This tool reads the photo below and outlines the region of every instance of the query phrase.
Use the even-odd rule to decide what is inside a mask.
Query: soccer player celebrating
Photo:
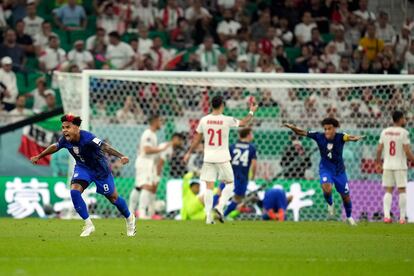
[[[223,210],[225,205],[233,195],[234,185],[234,176],[230,162],[231,158],[229,150],[229,132],[231,127],[244,127],[250,122],[253,117],[254,113],[257,109],[256,103],[252,100],[250,102],[250,109],[249,113],[245,118],[241,120],[231,117],[223,115],[225,104],[224,100],[222,96],[214,96],[211,102],[212,112],[201,119],[197,128],[193,142],[188,151],[184,157],[184,161],[188,162],[191,154],[204,137],[204,159],[199,180],[206,181],[207,187],[204,196],[204,200],[206,215],[206,224],[214,224],[212,213],[213,203],[213,194],[214,184],[216,180],[220,180],[226,184],[221,194],[220,200],[214,210],[216,213],[220,222],[224,223]]]
[[[383,168],[383,175],[382,180],[385,191],[383,199],[384,219],[384,223],[393,223],[390,214],[392,199],[392,193],[394,185],[397,185],[399,196],[400,220],[400,224],[406,224],[406,196],[407,174],[407,158],[412,162],[414,162],[414,156],[410,148],[409,132],[405,129],[406,121],[404,114],[400,111],[395,111],[392,115],[394,125],[383,130],[381,134],[377,150],[376,159],[377,169],[379,173]],[[384,163],[382,164],[381,159],[382,153],[384,150]]]
[[[103,195],[113,204],[114,204],[126,219],[127,233],[128,236],[136,236],[135,216],[131,214],[125,201],[117,192],[114,183],[114,179],[104,153],[118,157],[123,165],[129,162],[129,158],[120,153],[108,144],[104,142],[88,131],[80,130],[81,118],[68,114],[61,117],[63,136],[59,139],[57,143],[51,145],[40,154],[31,158],[31,163],[36,164],[42,158],[58,151],[63,148],[66,148],[74,158],[76,162],[73,175],[71,182],[71,196],[74,207],[85,223],[83,230],[80,236],[84,237],[88,236],[96,230],[89,216],[87,207],[81,195],[91,182],[95,183],[97,188],[97,192]]]
[[[251,167],[252,175],[252,179],[254,179],[256,172],[256,159],[257,159],[255,146],[252,144],[253,138],[253,133],[251,128],[244,128],[239,131],[239,141],[236,143],[230,146],[231,161],[232,167],[234,174],[234,195],[230,203],[226,209],[224,213],[224,217],[228,216],[242,201],[245,196],[249,179],[249,173]]]
[[[330,216],[334,216],[334,208],[332,196],[332,186],[334,185],[337,192],[341,195],[348,223],[351,225],[356,225],[356,223],[352,217],[352,205],[346,172],[343,160],[343,149],[345,142],[352,141],[357,141],[363,138],[362,136],[356,136],[340,133],[336,131],[339,126],[339,122],[333,118],[326,118],[320,123],[324,129],[324,133],[319,132],[307,131],[301,129],[292,124],[285,124],[284,126],[290,129],[298,135],[308,137],[316,141],[320,151],[321,159],[319,168],[320,180],[325,199],[328,205],[328,213]]]

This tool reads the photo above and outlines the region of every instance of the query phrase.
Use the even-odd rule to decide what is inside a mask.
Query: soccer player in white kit
[[[245,118],[241,120],[231,117],[223,115],[225,104],[224,100],[222,96],[214,96],[211,102],[212,112],[201,119],[197,128],[193,142],[190,148],[184,157],[184,161],[188,162],[191,154],[204,137],[204,160],[200,176],[200,180],[205,181],[208,186],[204,195],[204,199],[206,215],[206,224],[214,224],[212,212],[213,204],[213,192],[215,181],[219,180],[225,183],[226,185],[222,192],[218,205],[214,208],[220,222],[224,223],[223,214],[223,210],[226,204],[233,195],[234,185],[234,176],[230,162],[231,158],[229,150],[229,136],[230,128],[245,127],[252,119],[255,111],[257,110],[257,106],[253,100],[250,101],[250,109],[249,113]]]
[[[133,212],[136,208],[137,203],[139,200],[139,215],[140,219],[150,219],[154,212],[154,206],[158,180],[159,178],[157,171],[157,161],[160,153],[167,149],[170,145],[170,143],[165,143],[161,146],[158,146],[158,143],[156,133],[162,126],[162,120],[158,115],[154,115],[149,120],[149,128],[144,131],[140,140],[138,156],[135,163],[136,172],[135,187],[132,191],[130,197],[129,207]]]
[[[397,186],[399,195],[400,221],[399,219],[400,224],[406,224],[406,196],[407,174],[407,158],[414,163],[414,156],[410,148],[409,132],[404,128],[406,124],[406,119],[402,111],[395,111],[392,115],[394,125],[383,130],[381,134],[377,150],[376,159],[378,173],[383,170],[382,182],[385,189],[385,193],[383,198],[384,220],[385,223],[393,223],[390,215],[392,200],[392,194],[394,186]],[[381,165],[381,157],[384,150],[384,161]]]

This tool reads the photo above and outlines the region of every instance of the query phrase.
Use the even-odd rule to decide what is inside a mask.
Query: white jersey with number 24
[[[383,130],[380,137],[379,143],[384,145],[384,157],[383,170],[407,170],[407,157],[402,146],[410,144],[409,135],[407,130],[401,127],[390,127]]]
[[[211,163],[222,163],[227,162],[231,160],[229,149],[229,136],[230,128],[238,127],[240,122],[240,121],[232,117],[227,116],[223,115],[216,115],[210,114],[205,116],[201,119],[197,128],[197,133],[202,134],[204,138],[204,162]]]

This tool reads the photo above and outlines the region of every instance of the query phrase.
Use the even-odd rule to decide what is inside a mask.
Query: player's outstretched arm
[[[412,162],[414,162],[414,155],[411,150],[410,145],[411,144],[404,144],[403,147],[404,152],[405,152],[408,159],[409,160]]]
[[[256,159],[252,159],[251,164],[251,180],[254,180],[256,175],[257,167],[257,161]]]
[[[129,162],[129,158],[121,153],[119,152],[110,145],[107,143],[103,143],[101,148],[102,148],[103,151],[110,155],[115,156],[119,158],[120,158],[121,162],[123,165],[128,163]]]
[[[148,154],[156,154],[160,153],[168,148],[171,144],[171,142],[167,142],[169,143],[166,143],[161,146],[157,147],[145,146],[144,149],[145,153]]]
[[[46,156],[54,153],[58,151],[59,150],[57,144],[52,144],[38,155],[31,157],[30,161],[34,164],[35,164],[42,158]]]
[[[293,124],[286,123],[282,126],[289,128],[290,129],[296,134],[300,136],[307,136],[307,131],[299,128]]]
[[[185,155],[183,159],[184,162],[187,163],[188,163],[189,160],[191,155],[202,140],[203,136],[201,133],[196,133],[193,140],[191,145],[188,151]]]
[[[346,140],[344,141],[350,141],[355,142],[360,140],[364,138],[365,136],[348,135],[347,135],[345,137],[347,138],[345,138]]]
[[[249,124],[258,108],[258,106],[255,102],[253,97],[252,100],[250,102],[250,108],[249,112],[247,116],[240,120],[239,125],[240,127],[244,127],[248,125]]]

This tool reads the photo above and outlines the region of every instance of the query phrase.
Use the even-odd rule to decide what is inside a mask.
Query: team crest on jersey
[[[75,154],[79,154],[79,148],[75,146],[73,147],[73,151]]]
[[[332,143],[328,143],[327,146],[327,148],[330,152],[333,148],[333,144]]]

